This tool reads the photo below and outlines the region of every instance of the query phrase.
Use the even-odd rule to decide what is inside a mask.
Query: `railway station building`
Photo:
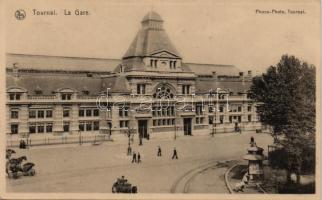
[[[121,59],[85,58],[41,55],[7,54],[6,69],[6,134],[18,137],[29,137],[47,135],[57,136],[66,135],[76,135],[81,133],[92,134],[108,134],[116,138],[130,129],[135,134],[143,138],[172,137],[182,137],[188,135],[228,133],[233,132],[238,128],[242,131],[254,131],[261,128],[256,109],[256,103],[249,96],[252,75],[252,71],[243,71],[232,65],[189,63],[184,60],[171,41],[163,27],[163,21],[160,15],[151,10],[142,20],[140,29],[124,55]]]

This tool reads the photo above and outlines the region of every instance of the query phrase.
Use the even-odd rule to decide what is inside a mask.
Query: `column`
[[[53,133],[56,134],[62,134],[63,130],[63,109],[62,105],[55,105],[53,109]]]
[[[79,109],[77,104],[73,104],[75,105],[72,105],[71,109],[70,118],[70,133],[73,134],[78,134],[79,130],[79,120],[78,122],[79,114]]]
[[[19,114],[19,134],[24,137],[27,136],[28,136],[29,132],[28,127],[29,111],[28,107],[27,105],[23,105],[20,107]]]
[[[107,112],[108,111],[99,109],[99,133],[102,134],[107,134],[107,128],[108,130],[107,123]]]
[[[10,119],[11,117],[10,108],[7,104],[6,107],[6,134],[11,134]]]

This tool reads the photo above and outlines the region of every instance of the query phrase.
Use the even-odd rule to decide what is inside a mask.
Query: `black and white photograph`
[[[163,0],[105,0],[56,0],[15,0],[0,2],[3,12],[4,47],[2,69],[1,132],[2,162],[0,199],[34,199],[97,199],[308,199],[312,200],[320,198],[320,33],[320,1],[260,0]]]

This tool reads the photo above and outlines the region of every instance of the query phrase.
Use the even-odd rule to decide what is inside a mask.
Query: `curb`
[[[226,171],[224,177],[225,175],[225,183],[228,189],[229,193],[232,193],[230,194],[234,193],[234,192],[230,185],[228,180],[228,176],[232,169],[239,165],[237,162],[236,164],[235,164],[232,166]]]
[[[225,175],[225,183],[229,191],[229,193],[233,194],[234,193],[235,193],[231,187],[228,180],[228,176],[232,169],[239,165],[237,162],[236,164],[231,167],[226,171],[224,177]],[[263,194],[267,194],[267,193],[263,187],[259,184],[256,184],[257,188],[259,188],[259,189]]]

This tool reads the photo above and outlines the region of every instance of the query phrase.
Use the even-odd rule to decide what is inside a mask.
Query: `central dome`
[[[151,11],[145,15],[142,21],[143,22],[151,20],[154,21],[163,21],[160,15],[157,13],[153,11]]]

